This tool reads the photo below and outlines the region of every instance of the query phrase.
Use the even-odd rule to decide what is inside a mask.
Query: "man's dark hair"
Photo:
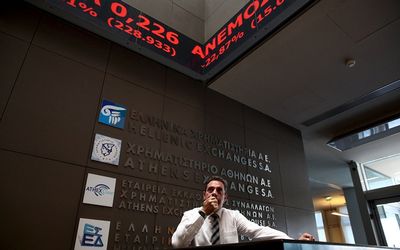
[[[207,188],[207,185],[212,181],[219,181],[223,183],[224,185],[224,192],[227,193],[228,184],[226,180],[219,176],[211,176],[207,178],[205,182],[205,192]]]

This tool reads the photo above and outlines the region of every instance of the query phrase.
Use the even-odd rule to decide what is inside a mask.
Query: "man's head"
[[[211,196],[214,196],[218,201],[218,205],[219,209],[222,208],[222,207],[224,203],[227,199],[227,184],[226,180],[218,176],[211,176],[206,180],[205,185],[205,189],[203,193],[203,200],[205,200]]]

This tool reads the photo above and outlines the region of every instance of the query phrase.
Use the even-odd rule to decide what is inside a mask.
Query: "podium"
[[[240,249],[261,250],[324,250],[377,250],[400,249],[398,248],[384,247],[378,246],[358,245],[348,244],[344,244],[321,242],[317,242],[294,240],[252,240],[254,241],[231,244],[226,244],[211,246],[194,247],[186,248],[179,248],[182,249],[211,249],[216,249],[218,250],[227,249],[242,250]]]

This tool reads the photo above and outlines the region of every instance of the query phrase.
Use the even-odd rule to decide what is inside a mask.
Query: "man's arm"
[[[172,237],[172,246],[175,247],[188,247],[202,226],[205,220],[202,215],[198,212],[200,208],[196,208],[185,212],[177,228]]]
[[[235,211],[235,217],[237,224],[238,233],[246,236],[251,239],[258,238],[262,238],[267,240],[278,239],[293,239],[287,235],[287,234],[283,232],[269,227],[259,226],[259,225],[255,223],[250,221],[238,211]]]
[[[281,231],[268,227],[259,226],[259,225],[250,221],[245,217],[237,211],[238,214],[236,215],[238,226],[238,231],[245,235],[251,239],[257,238],[261,238],[269,240],[276,239],[293,239],[285,233]],[[315,241],[315,240],[314,236],[308,233],[304,233],[297,239],[307,241]]]

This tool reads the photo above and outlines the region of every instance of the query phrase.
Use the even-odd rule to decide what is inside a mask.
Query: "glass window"
[[[388,246],[391,247],[396,247],[396,248],[400,247],[400,237],[399,239],[400,231],[400,202],[395,202],[393,203],[388,203],[380,205],[377,205],[379,216],[386,240]]]
[[[395,120],[394,120],[390,122],[388,122],[388,125],[389,129],[390,129],[400,126],[400,118]]]
[[[381,188],[400,184],[400,154],[390,156],[368,162],[363,163],[359,165],[359,171],[360,177],[364,191],[366,191]]]
[[[341,216],[340,219],[342,229],[345,241],[345,243],[353,244],[355,243],[353,234],[349,217],[347,216]],[[340,213],[343,214],[348,214],[348,211],[346,206],[344,206],[338,208]]]
[[[315,214],[315,218],[317,227],[318,235],[318,240],[326,242],[326,236],[325,232],[323,219],[321,211],[316,211]]]

